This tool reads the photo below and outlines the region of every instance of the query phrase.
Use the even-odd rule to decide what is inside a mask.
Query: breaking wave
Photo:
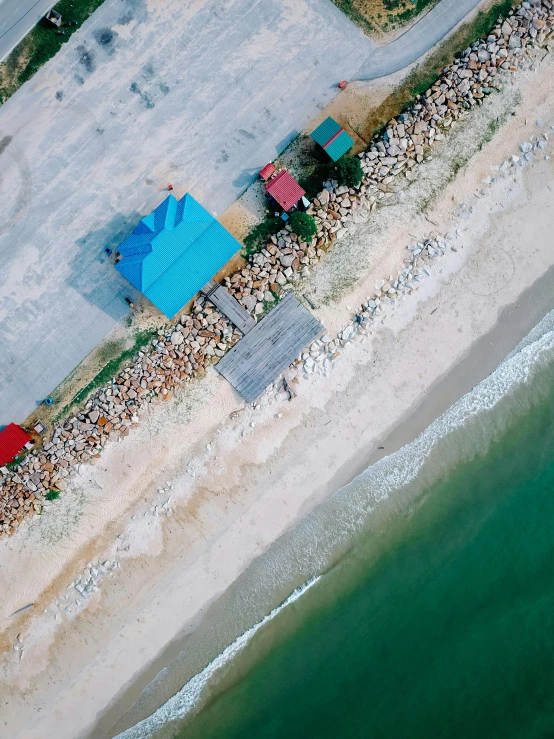
[[[322,573],[329,569],[353,543],[355,536],[368,535],[386,520],[409,510],[433,483],[447,474],[457,465],[484,451],[514,420],[514,416],[525,412],[549,387],[552,372],[542,372],[554,365],[554,310],[530,333],[493,373],[458,401],[412,442],[374,464],[316,508],[291,530],[287,532],[236,581],[220,613],[213,618],[210,628],[224,632],[225,626],[242,635],[237,638],[231,637],[226,643],[232,642],[205,668],[186,683],[183,688],[151,715],[117,736],[121,739],[141,739],[164,736],[169,722],[183,719],[201,704],[208,684],[226,664],[242,651],[257,631],[319,580],[313,573]],[[293,582],[306,582],[267,615],[261,619],[278,592],[289,592]],[[153,682],[160,684],[165,679],[163,670]],[[204,638],[199,628],[198,640]]]
[[[272,620],[284,609],[298,599],[322,577],[314,576],[303,585],[292,592],[290,596],[280,605],[275,608],[266,616],[239,637],[199,673],[189,680],[179,692],[150,717],[117,736],[123,739],[142,739],[155,729],[163,726],[169,721],[188,714],[199,705],[204,690],[213,676],[245,647],[259,629]]]

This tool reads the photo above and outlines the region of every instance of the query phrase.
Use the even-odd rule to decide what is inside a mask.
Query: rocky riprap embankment
[[[284,288],[309,274],[309,270],[323,255],[326,249],[354,224],[363,222],[379,202],[395,195],[395,179],[414,180],[414,169],[432,145],[494,89],[498,75],[508,75],[551,36],[554,25],[554,5],[547,0],[524,2],[504,20],[500,21],[486,38],[470,46],[407,111],[389,122],[382,136],[372,141],[368,149],[359,155],[364,175],[359,188],[348,188],[329,181],[308,209],[317,222],[317,235],[310,244],[302,242],[285,227],[237,273],[224,281],[227,288],[252,314],[260,316]],[[72,470],[81,463],[94,463],[108,439],[124,437],[139,420],[142,409],[153,400],[169,399],[172,390],[195,378],[237,341],[240,335],[204,297],[195,302],[191,316],[182,316],[179,323],[160,330],[147,350],[139,353],[131,366],[121,371],[108,386],[96,392],[81,411],[55,428],[51,436],[2,479],[0,491],[0,533],[13,534],[25,515],[40,511],[42,499],[50,488],[63,489]],[[358,327],[378,316],[383,303],[411,291],[425,272],[425,261],[443,252],[444,244],[441,240],[414,246],[407,265],[396,278],[377,286],[376,293],[361,307],[356,324],[345,328],[336,339],[325,337],[305,351],[297,362],[308,374],[320,366],[324,371],[340,346],[350,340]]]
[[[264,249],[250,258],[248,267],[226,280],[226,287],[254,315],[264,314],[264,301],[272,301],[287,283],[294,282],[309,274],[309,267],[317,262],[334,240],[345,235],[353,224],[362,223],[379,202],[395,195],[395,183],[402,178],[409,181],[415,178],[414,169],[434,143],[444,138],[446,132],[472,109],[482,104],[485,97],[498,87],[497,77],[516,71],[525,57],[537,46],[543,45],[552,32],[554,24],[554,5],[547,0],[523,3],[505,19],[496,25],[485,40],[480,40],[464,51],[453,64],[445,68],[436,83],[417,99],[410,109],[389,122],[382,136],[372,142],[367,150],[359,154],[364,176],[358,188],[340,187],[336,181],[328,182],[306,212],[315,217],[318,233],[312,244],[302,243],[287,227],[279,232]]]
[[[109,439],[126,437],[133,426],[139,423],[140,415],[146,404],[156,400],[169,400],[173,389],[184,384],[203,372],[210,363],[238,340],[240,333],[208,301],[201,297],[195,303],[191,315],[183,315],[178,323],[158,332],[147,351],[139,352],[133,364],[120,372],[107,387],[100,389],[90,397],[82,411],[55,428],[51,437],[43,443],[41,448],[33,451],[13,470],[3,477],[0,500],[0,530],[11,535],[26,513],[40,511],[41,500],[50,489],[64,490],[67,479],[76,465],[83,463],[95,463]]]
[[[398,300],[413,293],[422,280],[431,275],[430,269],[438,259],[448,251],[457,251],[448,239],[438,236],[407,246],[408,254],[404,260],[406,266],[400,270],[396,278],[391,276],[386,280],[379,280],[375,285],[375,290],[357,310],[353,321],[342,329],[334,339],[326,335],[315,341],[305,350],[292,368],[286,373],[284,378],[277,381],[272,388],[278,399],[288,399],[294,390],[290,383],[295,381],[299,371],[303,371],[307,375],[314,373],[327,374],[333,360],[340,356],[340,350],[351,342],[360,333],[365,334],[373,327],[376,320],[383,315],[387,307],[396,304]]]

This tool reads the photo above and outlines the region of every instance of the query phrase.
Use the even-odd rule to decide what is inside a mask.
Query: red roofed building
[[[21,429],[18,425],[11,423],[5,429],[0,432],[0,467],[12,461],[19,451],[20,452],[31,439],[26,432]]]
[[[276,170],[275,166],[273,164],[269,163],[268,163],[260,170],[259,175],[264,181],[268,179]]]
[[[289,210],[301,199],[305,192],[287,170],[281,169],[265,186],[266,190],[285,211]]]

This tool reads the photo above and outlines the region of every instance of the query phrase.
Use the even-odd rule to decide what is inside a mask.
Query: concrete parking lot
[[[260,168],[283,150],[336,93],[340,79],[371,79],[395,72],[415,60],[438,41],[477,4],[480,0],[443,0],[407,32],[387,46],[377,47],[328,0],[106,0],[62,50],[0,109],[0,423],[21,422],[74,369],[129,311],[125,299],[136,295],[103,252],[106,247],[114,248],[129,234],[141,216],[153,210],[166,195],[165,187],[171,181],[178,196],[188,190],[210,211],[219,216],[252,182]],[[0,0],[0,32],[18,19],[13,0]],[[27,5],[20,5],[19,14],[27,15]],[[9,9],[10,24],[1,10]]]
[[[173,183],[178,194],[188,190],[211,211],[220,214],[252,181],[260,167],[276,156],[335,94],[338,80],[351,78],[375,46],[328,0],[107,0],[52,61],[0,108],[0,422],[21,421],[49,394],[123,317],[129,308],[123,298],[134,295],[129,284],[118,274],[102,250],[115,246],[131,231],[139,218],[161,202],[167,182]]]

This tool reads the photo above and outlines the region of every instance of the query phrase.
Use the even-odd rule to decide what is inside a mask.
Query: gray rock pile
[[[273,303],[288,283],[293,283],[301,277],[309,275],[309,267],[319,260],[324,252],[316,244],[310,245],[300,241],[297,236],[285,227],[271,238],[270,242],[260,251],[251,257],[246,267],[225,280],[225,288],[249,311],[255,315],[263,315],[265,303]]]
[[[139,424],[141,412],[149,402],[170,400],[171,392],[205,371],[207,366],[216,362],[240,338],[240,333],[203,296],[194,303],[191,315],[183,315],[178,324],[168,326],[154,337],[148,351],[140,351],[132,365],[122,370],[108,386],[97,391],[86,403],[82,411],[55,428],[50,438],[43,443],[42,448],[30,453],[16,467],[3,477],[0,492],[0,532],[13,534],[25,515],[40,511],[42,499],[49,490],[65,490],[67,477],[82,463],[96,463],[103,448],[110,439],[126,437],[132,426]]]
[[[84,598],[91,594],[99,591],[101,581],[103,576],[116,569],[120,566],[119,562],[106,560],[105,561],[96,563],[88,563],[84,570],[73,582],[74,589]]]
[[[543,44],[552,33],[554,22],[554,5],[546,0],[523,3],[504,20],[499,21],[487,38],[477,41],[461,53],[454,63],[444,69],[436,83],[418,97],[410,109],[389,122],[383,134],[372,141],[368,149],[359,155],[364,176],[358,189],[339,186],[335,180],[327,183],[306,211],[316,219],[318,232],[311,244],[299,242],[288,226],[279,232],[261,252],[251,257],[249,266],[228,280],[226,286],[251,314],[259,316],[265,312],[264,301],[271,301],[271,293],[278,295],[286,283],[293,283],[309,274],[309,266],[316,262],[333,241],[345,235],[353,224],[363,222],[380,201],[392,197],[398,189],[398,182],[415,180],[415,169],[436,142],[442,140],[448,130],[500,86],[497,77],[517,70],[533,47]]]
[[[302,242],[286,225],[240,271],[225,280],[225,286],[249,312],[260,318],[285,288],[306,276],[334,241],[345,235],[354,224],[363,222],[380,201],[394,196],[401,182],[415,179],[417,165],[431,148],[460,119],[498,87],[497,77],[516,71],[526,56],[532,57],[534,47],[544,45],[554,29],[554,5],[548,0],[529,0],[498,22],[487,38],[474,43],[457,58],[425,93],[417,97],[412,107],[388,123],[383,134],[372,141],[368,149],[359,155],[364,176],[359,187],[353,189],[328,181],[306,211],[315,218],[318,233],[311,243]],[[147,350],[139,352],[132,365],[119,373],[108,386],[96,392],[81,411],[54,429],[52,436],[0,480],[0,533],[13,534],[25,516],[40,511],[42,498],[51,489],[64,490],[68,476],[82,463],[95,463],[108,439],[125,437],[140,420],[141,410],[152,401],[170,399],[171,392],[205,371],[208,365],[216,362],[238,339],[240,335],[208,300],[201,297],[195,302],[191,315],[183,315],[178,324],[159,331]],[[429,274],[429,263],[446,252],[445,240],[433,239],[410,246],[404,267],[395,278],[377,283],[375,292],[361,307],[353,323],[342,330],[335,341],[326,336],[311,345],[296,362],[292,373],[302,369],[307,375],[319,370],[326,372],[332,360],[339,355],[339,349],[375,320],[387,304],[413,292],[418,282]],[[521,154],[527,162],[544,144],[538,139],[522,145]],[[286,376],[275,385],[277,394],[293,394],[293,375]],[[513,166],[519,157],[514,156],[506,166]]]
[[[407,246],[408,253],[404,260],[406,266],[398,272],[397,278],[390,276],[388,280],[380,280],[375,283],[375,290],[358,309],[352,322],[338,333],[338,344],[341,348],[351,342],[359,332],[366,333],[374,324],[379,317],[383,316],[388,306],[392,306],[406,296],[413,294],[419,284],[427,277],[431,276],[431,269],[437,260],[446,254],[448,250],[456,251],[441,235]]]

